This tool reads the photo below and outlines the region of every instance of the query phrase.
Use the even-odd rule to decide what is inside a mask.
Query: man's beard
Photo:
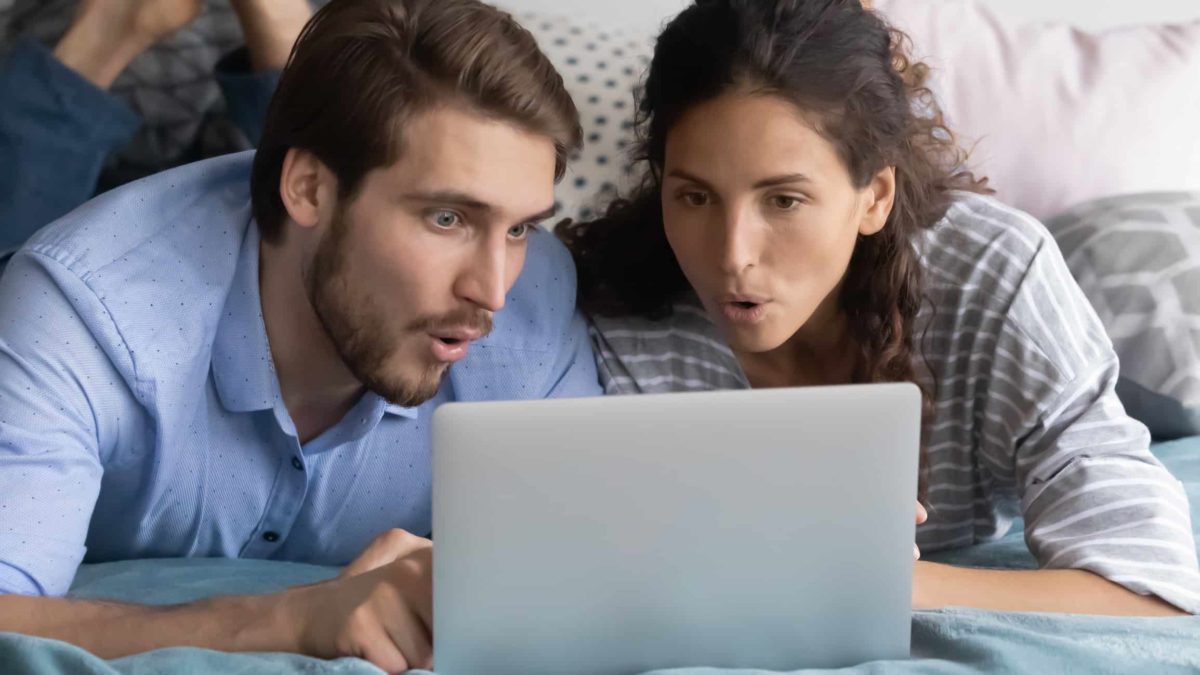
[[[345,238],[351,225],[343,207],[339,207],[329,230],[322,238],[310,268],[304,276],[309,300],[317,316],[342,360],[357,379],[367,388],[392,403],[407,407],[414,407],[431,399],[438,393],[448,368],[446,364],[432,361],[414,363],[407,372],[387,373],[387,365],[400,351],[405,335],[423,340],[442,329],[470,327],[486,335],[493,329],[490,313],[478,308],[466,307],[445,315],[421,317],[395,335],[389,332],[385,308],[381,308],[370,294],[352,291],[346,270]]]

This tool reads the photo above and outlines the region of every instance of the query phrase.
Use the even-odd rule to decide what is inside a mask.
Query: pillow
[[[1116,390],[1130,415],[1145,423],[1156,438],[1171,438],[1200,434],[1200,191],[1127,195],[1096,200],[1071,209],[1048,222],[1072,272],[1106,328],[1121,361],[1121,376]]]
[[[1130,26],[1090,34],[1062,24],[1019,24],[1006,22],[974,0],[875,0],[874,7],[912,38],[914,56],[934,68],[931,86],[944,108],[947,122],[965,147],[973,149],[971,168],[989,177],[1001,200],[1045,220],[1073,204],[1111,195],[1155,191],[1200,190],[1200,127],[1195,121],[1200,110],[1200,20],[1177,25]]]
[[[586,220],[593,217],[620,191],[627,191],[637,179],[629,160],[633,142],[634,92],[644,75],[652,54],[655,26],[630,26],[622,24],[601,28],[565,17],[542,15],[527,12],[515,16],[533,35],[561,75],[579,110],[584,134],[582,151],[571,156],[566,175],[555,192],[561,217]]]
[[[1176,25],[1138,26],[1088,33],[1057,24],[1008,24],[974,0],[874,0],[876,8],[915,40],[914,55],[934,68],[931,85],[946,111],[948,124],[972,151],[972,168],[990,177],[1000,199],[1045,220],[1072,204],[1113,194],[1200,189],[1200,128],[1187,111],[1200,110],[1200,21]],[[584,150],[575,157],[557,193],[565,217],[587,218],[617,190],[629,187],[634,176],[625,169],[632,137],[633,93],[647,67],[659,25],[633,23],[615,15],[601,26],[573,17],[526,12],[517,15],[557,67],[580,110],[585,136]]]

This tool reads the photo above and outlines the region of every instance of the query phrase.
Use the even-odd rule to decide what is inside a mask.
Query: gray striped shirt
[[[918,528],[917,542],[926,551],[965,546],[1004,537],[1017,517],[1025,517],[1025,540],[1043,568],[1085,568],[1141,594],[1154,594],[1189,612],[1200,613],[1200,579],[1187,499],[1180,483],[1148,452],[1149,434],[1143,425],[1127,416],[1114,391],[1119,363],[1099,319],[1071,277],[1053,238],[1037,220],[986,197],[961,192],[945,218],[917,243],[924,265],[927,302],[916,320],[915,333],[925,360],[917,358],[918,382],[937,395],[927,445],[929,520]],[[733,354],[699,305],[681,302],[668,320],[591,317],[591,328],[602,383],[609,394],[746,388],[750,385]]]

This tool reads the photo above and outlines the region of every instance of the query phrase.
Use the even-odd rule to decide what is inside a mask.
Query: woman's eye
[[[771,198],[772,206],[781,210],[790,210],[801,204],[801,200],[799,198],[790,196],[776,196]]]
[[[706,205],[708,202],[708,194],[701,192],[687,192],[682,195],[684,202],[690,206],[699,207]]]
[[[451,211],[437,211],[432,214],[432,220],[435,225],[441,228],[449,228],[458,224],[460,219],[458,215]]]
[[[527,238],[531,230],[534,226],[530,224],[523,224],[517,225],[509,229],[508,236],[513,239],[523,239]]]

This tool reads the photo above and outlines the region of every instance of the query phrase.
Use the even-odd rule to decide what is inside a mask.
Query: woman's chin
[[[745,354],[764,353],[776,350],[786,342],[789,336],[778,330],[772,330],[770,325],[758,325],[756,326],[742,326],[738,327],[722,326],[721,331],[723,337],[730,348],[736,352]]]

